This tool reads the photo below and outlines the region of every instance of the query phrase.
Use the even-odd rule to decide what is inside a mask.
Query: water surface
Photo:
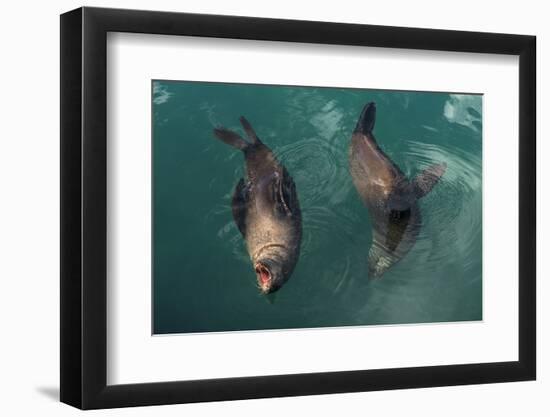
[[[418,323],[481,320],[482,315],[482,95],[330,88],[292,87],[174,81],[153,81],[153,318],[155,334],[198,332]],[[232,218],[230,203],[234,187],[244,174],[243,154],[215,139],[211,129],[220,125],[244,134],[238,120],[242,114],[249,120],[264,143],[274,151],[295,181],[302,212],[303,235],[300,259],[290,279],[271,301],[259,293],[254,272],[242,238]],[[380,146],[409,178],[433,163],[447,162],[448,168],[441,181],[419,203],[422,212],[423,226],[415,246],[402,260],[377,280],[368,280],[367,255],[371,240],[370,218],[352,183],[348,168],[348,150],[351,134],[363,105],[370,100],[377,103],[377,118],[374,132]]]

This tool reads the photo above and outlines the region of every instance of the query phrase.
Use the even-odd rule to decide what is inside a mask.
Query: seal
[[[223,142],[242,151],[245,159],[247,179],[241,178],[235,188],[232,199],[232,212],[234,220],[245,241],[257,278],[257,282],[261,293],[268,294],[279,290],[291,275],[299,257],[302,232],[300,207],[294,182],[284,166],[280,164],[271,150],[259,139],[251,125],[245,118],[241,116],[240,121],[249,141],[232,131],[224,128],[214,128],[214,135]]]
[[[368,209],[373,231],[373,238],[368,257],[369,277],[376,278],[381,276],[407,254],[414,245],[421,227],[422,221],[418,200],[428,194],[444,174],[447,166],[445,162],[433,165],[422,171],[413,179],[409,180],[392,160],[384,152],[378,145],[373,133],[376,115],[376,106],[373,101],[364,106],[352,135],[349,151],[350,172],[357,192]]]

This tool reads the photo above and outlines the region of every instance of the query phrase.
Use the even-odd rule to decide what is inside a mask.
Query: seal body
[[[434,165],[423,171],[413,180],[409,181],[399,168],[383,151],[378,145],[373,133],[377,108],[374,103],[368,103],[363,109],[353,133],[349,149],[349,159],[350,171],[356,190],[367,208],[372,223],[373,239],[368,256],[369,277],[380,277],[383,273],[406,255],[415,244],[422,222],[418,200],[429,192],[445,172],[446,163]]]
[[[240,179],[233,193],[232,204],[233,218],[246,242],[247,249],[256,273],[258,286],[261,292],[265,294],[274,292],[281,288],[291,275],[299,257],[302,231],[301,222],[301,212],[294,182],[284,166],[280,164],[271,150],[257,136],[249,122],[242,116],[240,120],[249,141],[232,131],[222,128],[215,129],[214,134],[222,141],[243,151],[246,165],[246,179]]]

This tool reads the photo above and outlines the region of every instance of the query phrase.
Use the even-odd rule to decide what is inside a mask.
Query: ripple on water
[[[337,135],[332,141],[320,135],[315,137],[309,137],[281,147],[276,150],[277,155],[292,175],[296,184],[302,212],[302,240],[300,262],[308,272],[315,271],[315,285],[318,290],[324,289],[332,293],[343,291],[350,282],[353,258],[352,251],[331,258],[320,259],[316,254],[330,252],[330,247],[351,247],[355,238],[357,224],[361,222],[360,214],[349,208],[349,199],[351,194],[355,199],[355,191],[349,175],[347,155],[347,142]],[[324,107],[330,119],[338,119],[334,102]],[[334,131],[330,131],[329,137],[334,136]]]
[[[481,152],[468,151],[462,143],[424,143],[413,140],[402,140],[399,144],[399,166],[410,179],[432,164],[447,162],[447,169],[443,177],[430,193],[420,201],[423,225],[415,245],[409,254],[387,272],[381,280],[369,281],[367,274],[367,255],[371,242],[370,222],[367,209],[360,203],[349,174],[347,151],[348,142],[337,103],[331,101],[323,107],[315,122],[315,126],[332,126],[312,135],[311,131],[292,143],[272,147],[279,160],[284,164],[295,181],[301,208],[303,233],[300,257],[295,275],[304,275],[292,281],[298,294],[309,293],[308,305],[315,305],[315,299],[325,300],[327,293],[332,294],[344,303],[354,304],[353,316],[360,322],[365,322],[365,316],[373,315],[380,318],[380,322],[407,322],[407,317],[398,316],[405,311],[414,312],[413,316],[429,318],[430,309],[414,300],[427,300],[430,293],[435,297],[442,291],[451,291],[454,285],[448,276],[459,277],[468,276],[470,270],[480,270],[481,196]],[[232,190],[225,195],[226,203],[211,214],[220,219],[218,237],[229,245],[236,258],[248,263],[248,258],[239,233],[231,218],[229,207]],[[234,172],[234,184],[242,175],[242,166],[237,166]],[[404,307],[397,310],[390,300],[400,299]],[[469,118],[477,118],[474,112],[466,110]],[[312,121],[305,114],[293,116]],[[454,274],[448,272],[453,268],[462,272]],[[315,291],[311,290],[311,282],[315,282]],[[319,257],[320,253],[332,255]]]
[[[479,249],[475,242],[479,237],[482,225],[481,208],[481,189],[482,185],[481,170],[481,156],[451,145],[435,145],[411,141],[406,144],[408,150],[404,153],[405,161],[415,161],[417,172],[435,163],[447,162],[447,169],[440,181],[428,195],[420,200],[423,217],[423,227],[418,241],[427,240],[431,242],[434,250],[429,251],[430,257],[426,264],[434,272],[448,261],[454,259],[467,269],[473,261],[479,258],[472,254]],[[404,166],[409,166],[408,162]]]
[[[365,300],[365,305],[356,315],[358,321],[364,320],[365,315],[376,315],[383,322],[407,322],[407,317],[400,316],[401,312],[389,300],[397,298],[401,300],[402,306],[401,311],[413,312],[414,317],[426,317],[426,321],[430,321],[430,309],[426,304],[432,297],[436,299],[446,291],[446,298],[457,286],[464,286],[463,277],[471,277],[470,271],[480,271],[481,232],[482,218],[480,214],[482,206],[481,195],[481,154],[472,153],[452,145],[422,143],[415,141],[404,141],[401,145],[404,149],[400,166],[409,178],[413,178],[417,173],[433,164],[447,162],[447,170],[441,179],[429,194],[419,201],[422,217],[422,227],[414,247],[401,261],[389,270],[381,280],[373,281]],[[454,304],[450,303],[446,313],[441,305],[441,314],[452,316]],[[474,280],[480,280],[480,276],[474,274]]]

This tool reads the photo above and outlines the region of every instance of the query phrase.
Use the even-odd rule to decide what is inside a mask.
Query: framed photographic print
[[[85,409],[531,380],[536,376],[535,257],[535,38],[530,36],[129,10],[82,8],[61,15],[61,401]]]

